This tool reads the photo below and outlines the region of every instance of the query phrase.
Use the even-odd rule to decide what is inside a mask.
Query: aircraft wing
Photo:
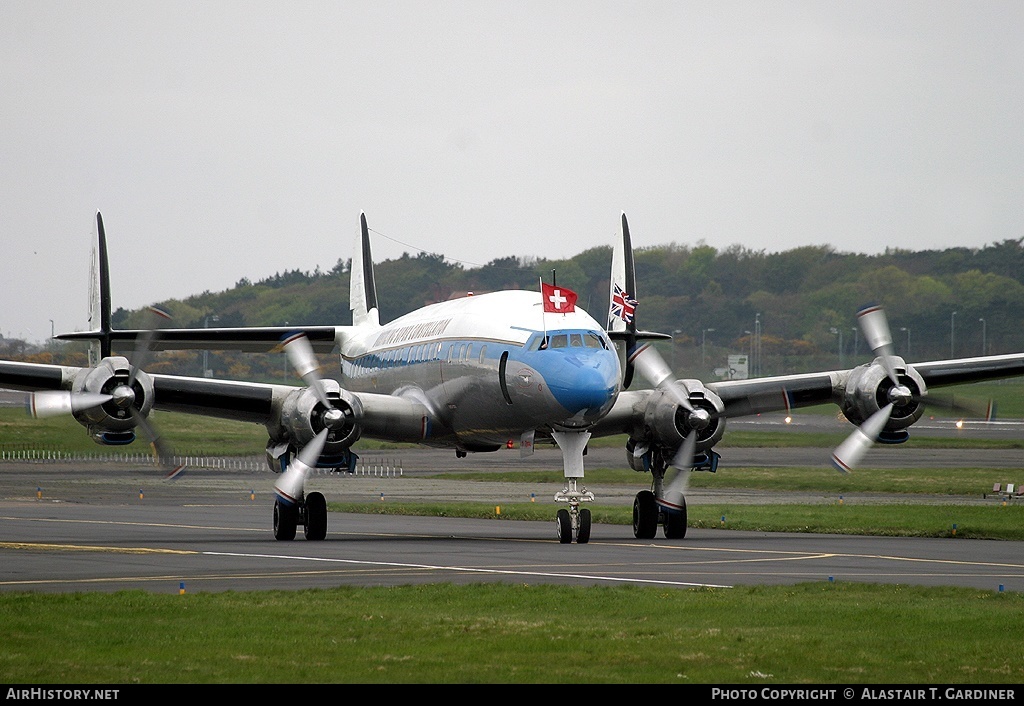
[[[707,388],[717,394],[725,405],[724,417],[736,417],[792,409],[828,403],[842,404],[849,380],[857,369],[708,383]],[[1024,375],[1024,354],[1013,354],[916,363],[911,366],[921,377],[928,388],[938,388]]]
[[[1008,354],[1010,355],[991,356],[918,363],[912,364],[929,386],[938,387],[999,379],[1024,375],[1024,354]]]
[[[304,333],[316,353],[328,353],[335,349],[342,331],[349,327],[317,326],[285,327],[204,328],[188,329],[161,329],[159,337],[150,344],[150,350],[157,351],[190,349],[197,350],[234,350],[246,352],[272,352],[280,345],[282,338],[297,333]],[[112,330],[106,335],[112,343],[123,343],[126,350],[132,350],[136,344],[151,333],[147,330]],[[57,340],[96,340],[97,332],[74,332],[56,335]]]
[[[85,424],[99,433],[131,431],[136,424],[145,427],[136,417],[133,424],[107,411],[106,401],[93,410],[74,409],[70,400],[90,394],[108,393],[118,384],[135,385],[139,390],[134,404],[143,418],[153,409],[202,415],[265,425],[272,438],[307,441],[323,429],[317,388],[135,372],[135,380],[128,380],[132,372],[126,359],[114,357],[93,368],[0,361],[0,388],[20,391],[63,394],[68,402],[62,406],[55,402],[53,410],[74,413]],[[349,432],[362,433],[377,439],[412,442],[421,441],[430,431],[435,417],[423,400],[412,397],[374,393],[355,393],[343,390],[333,381],[325,379],[322,383],[329,405],[344,410]],[[40,413],[46,413],[40,398]]]

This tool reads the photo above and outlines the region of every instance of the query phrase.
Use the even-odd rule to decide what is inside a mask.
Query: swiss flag
[[[543,308],[544,312],[560,313],[567,313],[574,312],[578,294],[566,288],[542,283]]]

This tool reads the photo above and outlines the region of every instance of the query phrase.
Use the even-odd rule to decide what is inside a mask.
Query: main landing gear
[[[652,539],[656,537],[658,526],[662,526],[666,539],[681,539],[685,537],[687,526],[687,513],[685,500],[682,496],[678,497],[678,502],[671,505],[656,498],[655,493],[649,490],[645,490],[638,493],[635,498],[633,508],[633,526],[634,536],[638,539]]]
[[[273,517],[274,535],[276,540],[289,541],[295,538],[298,525],[303,525],[305,539],[318,541],[326,539],[327,529],[327,507],[326,500],[323,494],[318,492],[312,492],[296,503],[287,503],[278,498],[275,501]]]

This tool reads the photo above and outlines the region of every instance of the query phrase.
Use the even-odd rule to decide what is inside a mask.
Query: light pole
[[[706,333],[710,331],[713,332],[716,330],[713,328],[707,328],[702,330],[702,368],[705,364],[706,360]]]
[[[671,369],[674,376],[675,373],[675,351],[676,345],[675,336],[683,331],[679,329],[675,329],[677,330],[673,330],[673,337],[671,343],[670,357],[671,361]]]
[[[844,367],[843,356],[843,336],[842,329],[835,327],[831,327],[830,332],[834,335],[838,335],[838,345],[839,363],[840,367]]]
[[[751,331],[745,329],[744,333],[748,336],[749,342],[750,352],[748,356],[747,367],[747,374],[748,378],[753,376],[753,371],[752,367],[753,363],[753,336]]]
[[[951,322],[950,345],[950,357],[952,358],[955,356],[954,351],[954,341],[955,321],[955,317],[958,312],[954,310],[951,315]]]
[[[208,361],[208,350],[203,350],[203,377],[212,378],[212,372],[209,368]],[[215,322],[219,321],[219,317],[216,315],[207,315],[204,320],[204,328],[208,328],[208,325],[211,319]]]
[[[761,330],[760,313],[756,313],[755,319],[756,356],[755,371],[755,376],[761,375],[761,359],[762,355],[761,342]]]
[[[907,344],[906,355],[909,359],[911,352],[911,346],[910,342],[911,330],[909,327],[901,327],[900,331],[906,331],[907,337]]]
[[[982,349],[981,353],[983,356],[986,355],[986,323],[984,318],[979,318],[979,320],[982,324]]]

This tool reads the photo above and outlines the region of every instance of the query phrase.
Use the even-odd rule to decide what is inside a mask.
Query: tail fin
[[[361,236],[359,240],[353,257],[350,274],[350,307],[353,317],[353,325],[379,325],[379,315],[368,229],[365,213],[361,213],[360,219],[361,229]]]
[[[621,214],[621,225],[622,237],[613,247],[610,278],[609,308],[607,330],[615,339],[625,344],[617,347],[623,372],[623,387],[628,388],[631,384],[634,371],[633,365],[629,360],[629,354],[636,343],[635,309],[637,304],[634,263],[631,242],[626,214]]]
[[[95,237],[91,261],[90,286],[90,309],[89,320],[90,332],[96,334],[91,340],[89,353],[90,365],[96,365],[100,359],[111,356],[111,301],[109,268],[105,233],[101,213],[97,211]]]
[[[637,331],[635,315],[638,304],[633,254],[627,218],[624,211],[621,216],[622,238],[613,248],[610,278],[610,304],[607,329],[610,339],[622,345],[617,345],[623,377],[623,388],[629,388],[634,375],[634,366],[631,360],[631,355],[639,340],[671,340],[670,335],[653,332]]]

